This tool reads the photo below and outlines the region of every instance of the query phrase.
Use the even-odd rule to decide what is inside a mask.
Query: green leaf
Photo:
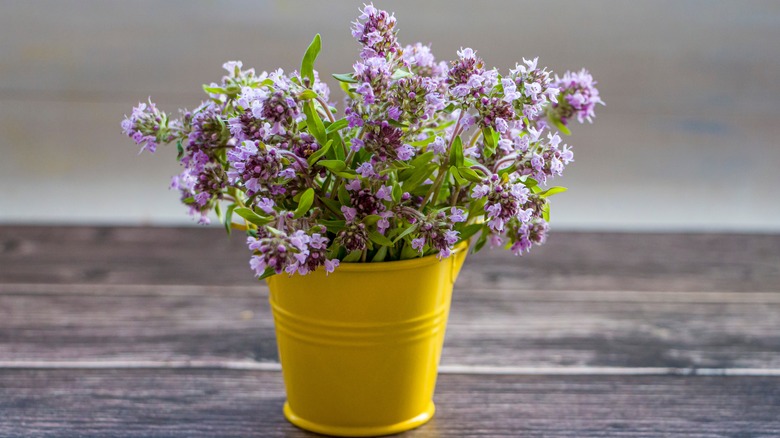
[[[318,97],[317,93],[312,90],[308,89],[306,89],[297,96],[301,100],[310,100],[315,99]]]
[[[473,200],[469,208],[468,214],[469,218],[479,217],[485,213],[484,209],[487,199],[488,198],[482,198],[477,200]]]
[[[521,180],[521,181],[526,187],[531,188],[537,186],[538,186],[538,181],[533,178],[529,177],[525,177],[527,178]]]
[[[393,183],[392,196],[393,200],[395,203],[399,203],[401,199],[403,192],[403,191],[400,185],[396,182]]]
[[[306,116],[306,123],[310,134],[315,137],[318,143],[325,144],[327,140],[324,124],[316,110],[312,101],[307,101],[303,106],[304,112]]]
[[[337,197],[338,195],[339,202],[343,205],[347,206],[351,205],[351,200],[348,192],[345,187],[341,185],[338,190]],[[339,210],[340,212],[340,208],[339,206]]]
[[[416,230],[419,226],[419,222],[418,222],[406,228],[403,232],[402,232],[394,239],[392,243],[394,244],[401,240],[403,238]]]
[[[331,133],[342,129],[348,126],[348,121],[344,118],[343,118],[329,124],[326,128],[326,133],[330,134]]]
[[[317,165],[324,167],[334,172],[342,171],[347,168],[346,164],[340,160],[322,160],[318,162],[317,161]]]
[[[310,209],[314,199],[314,191],[312,188],[308,188],[300,197],[297,208],[294,213],[294,218],[300,218],[304,216]]]
[[[334,215],[337,211],[338,215],[341,215],[340,208],[342,204],[339,201],[330,199],[326,197],[319,196],[320,201],[327,205],[330,211],[331,209],[334,213]]]
[[[471,224],[465,226],[460,232],[459,237],[461,241],[467,240],[478,232],[483,228],[483,224]]]
[[[350,169],[346,169],[348,170],[340,171],[333,171],[334,174],[340,177],[350,179],[354,179],[358,177],[357,173],[356,173]]]
[[[248,221],[258,226],[263,226],[271,222],[272,218],[264,216],[260,216],[252,210],[248,208],[240,207],[242,208],[235,208],[233,213],[237,214]]]
[[[550,220],[550,205],[549,203],[545,203],[542,208],[542,216],[545,221],[549,222]]]
[[[565,187],[555,186],[539,193],[538,192],[538,196],[544,198],[560,193],[566,192],[567,188]]]
[[[226,89],[221,87],[215,87],[203,84],[203,89],[206,93],[211,94],[228,94],[228,93]]]
[[[409,126],[408,124],[399,122],[395,120],[391,119],[387,119],[386,122],[392,126],[399,128],[408,128]]]
[[[362,251],[360,250],[356,250],[351,252],[341,261],[346,262],[356,262],[360,260],[362,255]]]
[[[456,181],[457,184],[462,186],[467,184],[468,181],[463,178],[455,166],[450,166],[449,171]]]
[[[271,276],[276,275],[274,268],[270,267],[269,267],[267,268],[266,268],[262,275],[258,277],[258,280],[262,280],[266,278]]]
[[[177,160],[181,160],[184,154],[184,150],[182,144],[182,140],[180,139],[177,143]]]
[[[476,171],[470,168],[466,167],[458,167],[458,171],[461,177],[466,179],[472,182],[479,183],[483,182],[486,177],[481,177]]]
[[[320,34],[316,34],[304,55],[301,66],[301,78],[309,78],[310,84],[314,84],[314,75],[313,70],[314,63],[321,49],[321,39]]]
[[[325,145],[308,157],[307,161],[310,165],[314,164],[317,160],[326,154],[330,148],[333,142],[332,140],[329,140]]]
[[[387,255],[388,250],[388,246],[380,246],[380,247],[377,251],[377,252],[371,260],[371,262],[380,262],[384,261]]]
[[[345,228],[345,224],[346,224],[344,220],[320,220],[319,223],[325,226],[330,233],[336,234]]]
[[[219,203],[216,203],[214,207],[214,211],[219,221],[222,221],[222,215],[221,208]]]
[[[507,167],[500,169],[497,173],[501,178],[505,175],[511,174],[517,170],[517,166],[515,162],[513,164]]]
[[[557,128],[563,133],[566,135],[571,135],[571,133],[570,129],[563,124],[560,120],[551,117],[551,120],[556,128]]]
[[[343,83],[356,83],[358,82],[354,77],[352,73],[347,73],[345,74],[333,74],[332,76],[339,81]]]
[[[409,178],[404,182],[403,187],[404,190],[410,192],[417,188],[419,186],[424,183],[424,181],[431,177],[434,170],[438,168],[437,164],[429,163],[414,169],[414,170]]]
[[[385,236],[376,231],[369,231],[368,236],[371,241],[377,244],[384,246],[393,246],[393,242],[391,241]]]
[[[379,215],[368,215],[362,219],[362,223],[366,224],[367,225],[373,225],[377,223],[381,218]]]
[[[460,136],[456,136],[453,142],[452,147],[450,151],[449,162],[452,166],[460,167],[464,165],[464,158],[462,142]]]
[[[482,232],[476,242],[474,246],[473,253],[475,253],[482,249],[487,242],[487,238],[489,234],[488,232]]]
[[[404,68],[399,68],[392,74],[391,79],[394,80],[400,79],[406,77],[412,76],[413,74],[408,70]]]
[[[414,147],[423,147],[428,145],[434,141],[436,137],[435,135],[431,135],[425,139],[407,143],[410,145]]]
[[[485,146],[483,150],[483,155],[487,158],[491,157],[495,152],[499,138],[498,133],[491,128],[487,127],[482,129],[483,138]]]
[[[419,155],[412,160],[409,164],[411,168],[404,170],[400,172],[398,177],[399,181],[404,181],[408,179],[424,165],[426,164],[430,164],[434,156],[434,152],[430,151]]]
[[[230,235],[232,230],[232,216],[235,209],[237,207],[236,204],[231,204],[227,209],[225,213],[224,224],[227,234]]]

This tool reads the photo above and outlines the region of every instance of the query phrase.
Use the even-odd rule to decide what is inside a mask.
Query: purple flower
[[[380,234],[384,234],[385,232],[390,226],[389,218],[393,217],[393,213],[389,211],[378,214],[380,218],[377,222],[377,230]]]
[[[389,186],[383,185],[384,186],[380,187],[376,194],[376,197],[382,200],[390,202],[392,201],[392,190]]]
[[[484,197],[487,196],[490,191],[490,185],[486,184],[482,184],[475,186],[473,190],[471,196],[474,199],[479,199]]]
[[[243,141],[241,145],[229,151],[227,155],[231,168],[228,172],[228,176],[233,183],[243,183],[247,190],[247,192],[250,196],[260,191],[263,186],[262,184],[268,185],[270,181],[278,177],[281,170],[281,157],[275,148],[269,146],[259,147],[257,142]]]
[[[406,161],[411,159],[415,153],[415,149],[411,145],[405,144],[396,149],[396,154],[398,159],[402,161]]]
[[[367,104],[373,104],[375,101],[375,97],[373,89],[370,83],[364,82],[357,88],[356,88],[355,92],[363,97],[363,101]]]
[[[349,222],[355,221],[354,220],[357,214],[357,209],[346,206],[341,206],[341,210],[344,215],[346,221]]]
[[[353,128],[363,126],[364,121],[361,115],[356,111],[351,108],[347,108],[345,112],[346,112],[346,118],[348,122],[348,127]],[[355,140],[360,140],[356,138],[353,141],[353,149],[354,151]],[[361,145],[362,147],[362,140]]]
[[[134,140],[137,144],[142,146],[140,153],[146,150],[154,153],[159,142],[171,140],[167,138],[167,115],[156,108],[155,104],[149,100],[148,104],[140,102],[137,107],[134,107],[130,117],[126,116],[121,125],[124,133]]]
[[[466,217],[464,215],[464,211],[458,208],[452,206],[451,210],[450,221],[453,223],[464,222],[466,221]]]
[[[425,245],[425,238],[421,237],[412,240],[411,245],[412,248],[420,252],[422,252]]]
[[[365,144],[362,140],[358,138],[354,138],[351,142],[351,148],[350,148],[353,152],[357,152],[364,147]]]
[[[222,135],[222,109],[211,101],[203,104],[193,112],[191,124],[191,130],[188,136],[188,144],[187,148],[191,153],[197,151],[203,151],[207,153],[212,153],[211,149],[217,148],[223,146],[228,139]]]
[[[345,186],[345,188],[349,191],[357,191],[361,190],[361,182],[360,180],[356,178],[357,179],[351,179]]]
[[[438,136],[437,135],[433,142],[429,145],[429,149],[434,151],[435,153],[440,154],[444,154],[446,151],[447,146],[445,141],[442,137]]]
[[[348,251],[357,251],[364,250],[367,246],[368,240],[368,235],[366,231],[364,223],[347,222],[345,228],[339,232],[335,241],[342,246]]]
[[[356,172],[365,178],[370,178],[378,176],[374,170],[374,168],[372,164],[368,162],[364,162],[356,168]]]
[[[326,274],[326,275],[331,273],[334,272],[335,268],[339,266],[340,262],[338,259],[326,259],[324,263]]]
[[[263,196],[256,204],[261,210],[268,214],[272,214],[275,212],[274,207],[274,203],[271,199],[264,197]]]
[[[364,5],[358,20],[353,23],[352,34],[364,47],[361,57],[366,58],[377,56],[385,57],[390,54],[397,52],[400,48],[397,42],[395,31],[396,20],[394,16],[383,10],[376,9],[372,4]]]
[[[525,252],[529,251],[533,245],[540,245],[545,242],[549,228],[547,222],[539,218],[534,218],[531,222],[523,223],[519,226],[516,229],[511,237],[514,242],[510,249],[517,255],[521,255]]]
[[[569,122],[570,118],[575,116],[580,124],[586,120],[591,123],[595,113],[595,106],[598,104],[605,105],[599,95],[599,90],[595,87],[596,82],[587,70],[583,69],[579,72],[566,72],[562,78],[556,75],[554,85],[560,89],[560,96],[556,104],[552,105],[552,114],[566,126]]]
[[[388,117],[393,120],[398,121],[400,116],[401,116],[402,112],[398,107],[392,106],[388,109]]]

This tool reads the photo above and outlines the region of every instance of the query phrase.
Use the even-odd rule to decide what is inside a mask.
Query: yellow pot
[[[451,299],[452,287],[466,256],[468,246],[464,243],[455,248],[452,256],[441,261],[434,256],[410,260],[374,263],[344,263],[327,277],[322,269],[305,276],[278,275],[268,278],[270,302],[274,317],[280,358],[287,394],[284,410],[285,417],[296,426],[318,433],[342,436],[372,436],[394,434],[420,426],[432,417],[435,409],[432,400]]]

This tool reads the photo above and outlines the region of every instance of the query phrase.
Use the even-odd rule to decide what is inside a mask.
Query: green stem
[[[335,119],[332,114],[327,103],[320,96],[316,96],[316,100],[323,108],[330,122],[333,123],[335,122]]]
[[[431,196],[430,202],[434,203],[438,196],[440,187],[443,181],[446,167],[449,163],[447,159],[449,157],[450,151],[455,139],[460,133],[460,124],[463,116],[466,110],[462,108],[446,150],[444,156],[446,158],[442,160],[436,179],[429,190],[424,199],[420,210],[422,211],[428,202],[428,197]]]

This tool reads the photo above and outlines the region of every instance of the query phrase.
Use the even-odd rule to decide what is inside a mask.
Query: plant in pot
[[[434,413],[432,399],[453,284],[468,252],[477,252],[485,245],[504,247],[519,255],[544,242],[548,232],[549,197],[566,189],[547,185],[574,157],[557,132],[568,134],[571,121],[591,121],[596,105],[602,103],[592,77],[584,70],[557,76],[527,59],[505,74],[488,68],[472,49],[462,48],[452,62],[436,62],[427,45],[399,45],[394,16],[367,4],[351,30],[363,49],[351,73],[333,75],[346,96],[341,114],[330,101],[329,89],[312,66],[322,46],[318,34],[304,55],[300,71],[285,74],[282,70],[259,74],[237,62],[228,62],[221,82],[203,86],[209,98],[192,111],[185,110],[174,120],[152,103],[140,103],[122,123],[123,131],[150,153],[161,143],[175,143],[184,171],[171,182],[190,212],[206,224],[212,211],[228,230],[246,231],[251,269],[268,284],[287,396],[284,413],[293,424],[317,432],[350,437],[396,433],[424,424]]]

